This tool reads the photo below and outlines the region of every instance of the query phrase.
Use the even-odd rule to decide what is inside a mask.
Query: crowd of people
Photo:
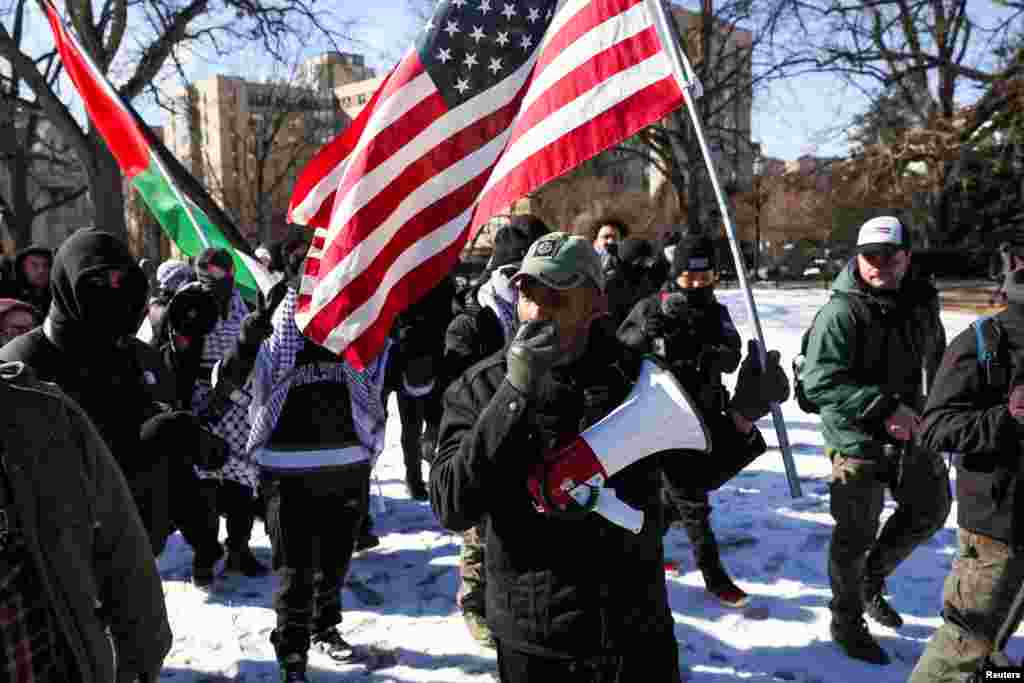
[[[55,252],[36,246],[17,253],[0,285],[0,385],[5,426],[0,439],[0,605],[16,618],[0,622],[0,643],[11,653],[0,681],[155,681],[172,640],[155,560],[176,530],[193,549],[192,583],[205,590],[217,583],[215,566],[250,577],[275,572],[273,645],[285,683],[304,681],[311,648],[344,662],[355,653],[341,633],[341,587],[353,554],[376,544],[369,507],[371,472],[383,446],[389,396],[395,393],[409,496],[430,504],[443,526],[463,534],[457,603],[473,638],[496,651],[500,681],[679,681],[679,655],[664,577],[663,534],[675,520],[685,529],[707,591],[726,606],[741,607],[750,600],[723,565],[713,529],[710,495],[768,449],[756,423],[791,394],[779,354],[743,340],[715,292],[719,271],[713,243],[705,234],[682,234],[663,246],[630,236],[626,223],[603,216],[582,235],[552,230],[535,216],[521,214],[499,229],[484,273],[462,287],[450,275],[396,318],[383,353],[361,370],[303,337],[294,319],[307,241],[296,237],[255,252],[281,279],[256,302],[245,302],[236,286],[231,253],[211,247],[190,261],[140,263],[116,236],[91,228],[76,231]],[[995,636],[1024,577],[1015,502],[1024,389],[1015,365],[1024,341],[1024,251],[1008,250],[1006,312],[946,345],[935,287],[912,273],[910,233],[898,217],[882,216],[863,224],[856,251],[809,330],[798,379],[802,400],[819,412],[832,468],[831,511],[836,523],[828,555],[833,639],[850,657],[880,665],[889,662],[863,617],[897,629],[903,620],[886,600],[885,577],[943,525],[952,505],[945,451],[957,451],[960,548],[943,596],[943,622],[911,676],[914,683],[964,680],[995,647]],[[537,506],[526,481],[559,448],[605,417],[631,393],[645,358],[653,358],[686,392],[711,444],[707,456],[681,450],[645,454],[606,482],[621,501],[644,514],[638,533],[579,509]],[[262,518],[272,543],[272,567],[263,566],[248,547],[256,518]],[[898,507],[879,529],[886,489]],[[721,377],[739,371],[731,393]]]

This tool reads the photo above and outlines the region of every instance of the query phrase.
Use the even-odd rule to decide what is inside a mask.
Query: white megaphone
[[[614,523],[638,534],[644,523],[644,514],[622,502],[611,489],[604,486],[607,479],[636,461],[658,452],[680,449],[707,453],[711,448],[710,435],[692,400],[671,374],[659,361],[647,355],[642,362],[639,377],[627,398],[608,415],[587,429],[566,446],[552,452],[531,473],[528,484],[536,508],[541,512],[566,513],[593,511]]]

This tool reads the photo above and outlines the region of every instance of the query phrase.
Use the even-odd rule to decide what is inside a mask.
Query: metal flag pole
[[[681,89],[703,156],[725,226],[735,264],[740,287],[743,293],[748,314],[753,323],[757,345],[763,367],[767,366],[766,347],[760,322],[751,290],[746,277],[746,268],[726,201],[694,102],[695,93],[699,97],[701,93],[701,86],[682,48],[675,24],[669,18],[662,0],[644,0],[650,12],[663,47],[670,60],[675,77]],[[771,412],[791,494],[795,498],[801,497],[802,493],[781,410],[777,403],[772,403]],[[679,160],[683,159],[677,148],[678,142],[673,139],[673,145]]]

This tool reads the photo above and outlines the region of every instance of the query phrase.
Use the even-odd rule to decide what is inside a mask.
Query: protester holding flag
[[[251,395],[249,432],[246,449],[260,469],[260,485],[267,507],[267,526],[273,550],[273,565],[279,579],[274,598],[278,624],[270,635],[285,682],[304,681],[310,645],[338,662],[360,656],[357,648],[350,647],[337,628],[342,619],[340,590],[352,556],[355,537],[365,512],[371,466],[383,448],[386,414],[381,398],[387,351],[361,372],[302,336],[294,322],[300,268],[291,269],[283,299],[273,289],[269,301],[246,318],[237,344],[218,369],[218,379],[241,387],[251,375],[246,391]]]

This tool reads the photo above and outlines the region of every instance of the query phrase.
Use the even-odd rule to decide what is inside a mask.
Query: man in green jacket
[[[865,611],[877,622],[895,629],[902,625],[902,618],[884,599],[885,578],[920,544],[930,538],[944,523],[951,505],[947,470],[941,456],[916,444],[928,377],[933,377],[945,349],[945,334],[940,320],[937,292],[929,282],[908,276],[911,255],[908,231],[898,218],[884,215],[867,221],[859,230],[856,256],[836,278],[831,299],[818,313],[810,333],[801,377],[807,398],[819,407],[827,453],[832,461],[831,512],[836,523],[830,546],[828,569],[833,592],[831,635],[850,657],[884,665],[889,657],[869,633],[863,615]],[[899,506],[879,532],[886,487]]]
[[[101,436],[79,407],[52,385],[33,380],[22,363],[0,364],[0,475],[0,618],[0,651],[19,654],[0,661],[0,680],[35,681],[42,683],[155,683],[172,640],[160,581],[149,541],[123,476]]]

